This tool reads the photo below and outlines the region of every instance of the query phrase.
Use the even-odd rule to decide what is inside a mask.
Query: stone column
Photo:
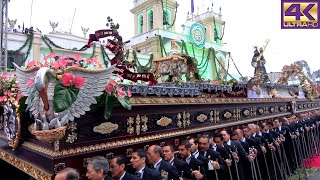
[[[101,56],[102,51],[101,48],[101,44],[97,42],[95,42],[96,44],[96,46],[94,54],[94,58],[96,58],[97,62],[99,62],[103,64],[104,64],[103,60]]]
[[[136,14],[134,14],[134,36],[137,36],[138,34],[138,15]]]
[[[36,32],[35,31],[33,38],[33,60],[35,60],[37,62],[41,61],[40,57],[40,53],[41,49],[42,41],[40,33]]]
[[[144,33],[148,31],[148,21],[147,14],[147,10],[145,10],[147,9],[143,10],[143,31],[142,32]]]
[[[175,9],[170,10],[171,14],[170,12],[171,16],[171,20],[170,25],[174,22],[174,18],[176,18],[175,15]],[[171,31],[175,31],[175,24],[171,27]]]

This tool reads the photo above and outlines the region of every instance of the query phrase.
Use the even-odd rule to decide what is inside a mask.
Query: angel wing
[[[61,118],[60,122],[62,126],[63,125],[69,122],[74,120],[74,117],[78,118],[81,116],[79,115],[84,115],[86,111],[90,111],[90,106],[97,103],[95,97],[99,96],[103,94],[103,91],[109,80],[112,75],[112,73],[115,69],[115,66],[113,66],[103,70],[94,70],[96,71],[82,69],[74,67],[67,68],[64,73],[70,73],[74,76],[80,76],[86,79],[83,86],[81,87],[75,102],[67,109],[59,114]]]
[[[33,115],[39,112],[41,103],[41,99],[40,99],[38,91],[36,91],[34,84],[34,82],[33,82],[27,86],[27,83],[31,81],[36,75],[37,71],[41,68],[38,66],[34,66],[34,67],[30,69],[26,69],[18,66],[18,65],[14,63],[14,65],[16,68],[16,76],[18,81],[19,87],[19,88],[21,91],[23,96],[28,96],[26,100],[27,108],[27,110],[31,111]]]

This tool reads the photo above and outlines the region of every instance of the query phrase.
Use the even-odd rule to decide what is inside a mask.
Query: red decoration
[[[137,80],[141,80],[144,81],[149,82],[149,85],[153,85],[157,84],[157,82],[154,78],[153,74],[151,73],[134,73],[132,72],[124,66],[117,66],[118,69],[112,73],[120,75],[125,79],[126,79],[130,80],[134,82],[137,82]]]

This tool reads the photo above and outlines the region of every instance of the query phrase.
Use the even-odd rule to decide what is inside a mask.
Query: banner
[[[136,73],[132,72],[124,66],[116,66],[117,68],[117,70],[112,73],[120,75],[125,79],[126,79],[130,80],[134,82],[137,82],[137,80],[141,80],[147,82],[149,82],[149,85],[153,85],[157,84],[157,82],[154,78],[153,74],[151,73]]]
[[[80,49],[86,48],[90,48],[92,44],[92,42],[97,41],[99,41],[100,38],[102,38],[110,36],[116,36],[118,35],[118,31],[114,29],[104,29],[106,30],[101,30],[95,31],[95,34],[91,34],[89,35],[89,39],[87,45],[86,45]]]

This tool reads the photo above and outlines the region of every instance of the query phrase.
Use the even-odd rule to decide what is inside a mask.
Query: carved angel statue
[[[81,28],[83,32],[84,38],[85,38],[87,33],[88,33],[89,28],[85,28],[81,26]]]
[[[30,69],[20,68],[15,63],[17,79],[23,96],[28,96],[26,100],[27,108],[34,116],[35,120],[35,130],[47,130],[61,127],[73,120],[85,114],[85,112],[90,110],[90,105],[97,103],[95,97],[102,95],[105,87],[115,68],[114,66],[101,70],[88,70],[77,67],[67,67],[64,71],[64,73],[68,73],[75,77],[83,77],[84,81],[83,85],[81,86],[74,102],[66,109],[60,112],[55,112],[53,107],[54,91],[55,87],[58,82],[57,75],[54,70],[47,67],[34,66]],[[34,79],[35,80],[30,83],[30,79]]]
[[[57,27],[59,22],[54,23],[56,22],[51,22],[49,19],[49,22],[52,28],[52,32],[54,32],[56,27]]]
[[[14,29],[14,27],[17,21],[17,19],[13,20],[10,20],[8,17],[8,22],[10,27],[9,27],[12,32]]]

